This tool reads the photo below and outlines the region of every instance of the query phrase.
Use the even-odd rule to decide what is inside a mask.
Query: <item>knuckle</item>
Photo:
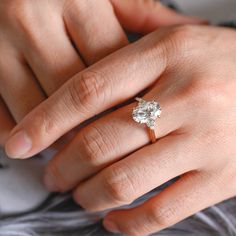
[[[52,133],[56,132],[58,128],[56,124],[56,120],[51,118],[48,112],[47,108],[46,108],[42,106],[40,109],[36,110],[34,114],[32,114],[33,119],[34,123],[34,127],[36,127],[37,131],[37,135],[39,142],[44,142],[45,136],[51,136]],[[43,140],[39,140],[40,137]]]
[[[222,84],[219,83],[215,81],[209,80],[210,75],[209,77],[208,75],[206,80],[205,78],[199,78],[194,80],[191,85],[191,92],[190,90],[191,95],[190,96],[193,103],[202,108],[203,103],[205,108],[212,111],[212,112],[217,111],[220,109],[222,110],[222,106],[224,103],[224,106],[228,106],[229,102],[229,96],[227,96],[227,92],[225,91],[224,90]],[[206,82],[209,81],[210,83]]]
[[[83,19],[83,17],[85,17],[83,13],[87,11],[85,10],[88,9],[88,5],[89,1],[82,1],[78,3],[78,1],[76,0],[66,0],[63,7],[63,12],[64,16],[71,18],[71,17],[74,18],[78,17]],[[79,11],[79,15],[78,13]]]
[[[21,40],[15,41],[18,43],[26,40],[28,48],[32,47],[38,52],[36,53],[41,53],[42,43],[45,39],[44,36],[46,35],[42,33],[44,31],[38,27],[40,18],[38,17],[38,13],[41,9],[37,8],[32,4],[33,2],[29,0],[15,0],[13,1],[8,1],[8,2],[5,6],[3,15],[6,20],[4,20],[13,31],[17,33],[17,39],[21,38]],[[22,43],[18,46],[22,47]],[[1,14],[1,8],[0,10],[0,16]],[[45,31],[48,28],[44,28]],[[1,20],[1,15],[0,18]]]
[[[81,147],[80,154],[81,152],[81,157],[84,161],[89,163],[94,166],[97,166],[102,164],[108,160],[109,159],[110,160],[114,158],[117,154],[115,153],[119,152],[119,142],[118,144],[116,140],[118,140],[117,137],[119,135],[114,128],[111,121],[111,124],[106,124],[106,126],[99,124],[88,127],[83,130],[79,136],[79,146]]]
[[[88,129],[90,130],[84,130],[81,135],[80,139],[80,143],[81,141],[84,152],[82,158],[87,162],[94,166],[97,166],[103,163],[103,159],[110,153],[111,153],[114,148],[111,141],[102,131],[99,127],[93,126]]]
[[[163,229],[168,227],[174,224],[176,220],[175,219],[176,212],[174,208],[170,206],[164,206],[164,207],[158,204],[153,204],[147,213],[147,217],[150,224],[151,225],[155,224],[156,225],[157,225],[159,229]]]
[[[65,176],[61,171],[57,164],[53,159],[52,161],[50,161],[46,169],[46,173],[50,176],[53,181],[54,186],[55,184],[55,189],[60,192],[64,192],[68,190],[70,186],[70,183],[66,180]]]
[[[108,86],[106,85],[104,76],[97,72],[91,71],[87,71],[83,73],[82,73],[80,77],[73,77],[70,89],[71,97],[72,101],[77,109],[88,111],[94,110],[95,104],[104,102],[106,97],[107,91]]]
[[[105,190],[109,200],[113,203],[118,205],[122,205],[128,203],[130,199],[128,198],[127,197],[125,193],[124,195],[124,191],[128,190],[123,186],[127,184],[123,183],[123,185],[120,181],[118,182],[113,181],[113,179],[111,178],[105,178],[104,182]]]
[[[173,27],[168,31],[168,35],[165,39],[165,43],[164,44],[166,48],[166,52],[170,60],[173,56],[173,54],[178,56],[178,58],[185,58],[191,53],[193,49],[199,41],[198,33],[197,30],[197,26],[187,25],[183,25],[181,26]],[[176,64],[175,58],[172,60],[174,60]]]
[[[23,1],[18,0],[16,1],[9,1],[13,3],[7,5],[6,12],[7,16],[12,24],[14,25],[23,32],[23,33],[31,38],[33,37],[33,28],[34,20],[35,16],[32,10],[31,4],[26,0],[21,0]]]
[[[186,38],[187,38],[192,35],[193,27],[194,26],[188,25],[181,25],[179,26],[173,27],[171,30],[171,36],[175,38],[175,39],[184,40]]]
[[[171,30],[170,37],[175,41],[181,45],[182,44],[187,40],[191,40],[195,38],[195,26],[189,25],[180,25],[182,26],[173,27]]]
[[[132,195],[134,194],[134,189],[135,189],[130,177],[129,177],[121,167],[118,166],[110,168],[104,175],[103,178],[103,185],[107,195],[108,199],[115,204],[120,205],[131,203],[133,199]]]

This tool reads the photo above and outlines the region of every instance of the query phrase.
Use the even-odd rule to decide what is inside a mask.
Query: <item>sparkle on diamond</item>
[[[142,124],[146,124],[149,128],[154,128],[156,119],[161,116],[161,109],[159,104],[155,101],[150,101],[139,100],[139,103],[137,107],[133,109],[133,119],[137,122]]]

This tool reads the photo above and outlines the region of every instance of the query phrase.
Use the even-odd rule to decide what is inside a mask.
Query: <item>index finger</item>
[[[166,67],[166,56],[161,43],[157,43],[159,34],[153,33],[137,42],[118,51],[73,77],[56,92],[44,102],[42,103],[24,118],[15,128],[12,132],[6,146],[6,153],[13,158],[27,158],[50,146],[55,141],[64,134],[82,122],[134,96],[138,93],[152,84],[162,74]]]

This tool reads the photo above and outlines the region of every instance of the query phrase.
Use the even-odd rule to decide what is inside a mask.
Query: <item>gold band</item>
[[[154,100],[150,101],[145,101],[144,99],[140,98],[136,98],[137,103],[138,101],[138,106],[134,108],[133,109],[132,116],[134,121],[140,124],[144,124],[146,125],[148,129],[148,133],[151,141],[151,143],[155,143],[157,140],[157,136],[155,131],[156,127],[156,121],[159,117],[160,119],[161,111],[162,111],[160,106],[159,103]]]
[[[155,143],[157,140],[156,133],[154,129],[151,129],[147,127],[149,135],[151,142],[151,143]]]

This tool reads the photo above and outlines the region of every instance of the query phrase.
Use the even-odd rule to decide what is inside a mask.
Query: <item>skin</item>
[[[131,115],[133,107],[137,106],[137,102],[131,102],[100,118],[79,131],[75,138],[49,163],[45,176],[45,183],[51,191],[66,191],[75,187],[73,195],[76,202],[89,211],[99,211],[128,204],[149,191],[178,176],[178,180],[160,193],[136,208],[125,210],[113,210],[104,218],[104,227],[113,232],[121,232],[126,235],[147,235],[170,226],[191,215],[209,206],[234,196],[236,192],[236,164],[235,160],[236,150],[235,142],[236,138],[236,106],[235,102],[236,80],[236,45],[235,40],[236,34],[235,30],[206,26],[178,26],[164,28],[147,35],[137,42],[115,52],[72,78],[48,99],[27,115],[14,129],[6,145],[8,155],[15,158],[27,158],[46,148],[64,134],[82,122],[99,113],[133,98],[145,90],[144,100],[158,100],[163,111],[156,128],[158,142],[151,144],[145,127],[133,122]],[[97,196],[92,198],[87,196]]]
[[[195,18],[180,15],[156,2],[143,0],[111,0],[101,0],[97,1],[89,0],[54,0],[50,1],[46,0],[13,0],[15,1],[2,0],[0,3],[0,49],[2,57],[0,59],[0,145],[4,145],[6,138],[15,124],[21,121],[30,111],[53,93],[70,78],[88,66],[96,62],[107,55],[128,44],[127,38],[122,27],[133,31],[145,33],[152,31],[158,27],[172,24],[191,23],[198,23],[202,21]],[[129,14],[129,12],[135,12],[135,14]]]

